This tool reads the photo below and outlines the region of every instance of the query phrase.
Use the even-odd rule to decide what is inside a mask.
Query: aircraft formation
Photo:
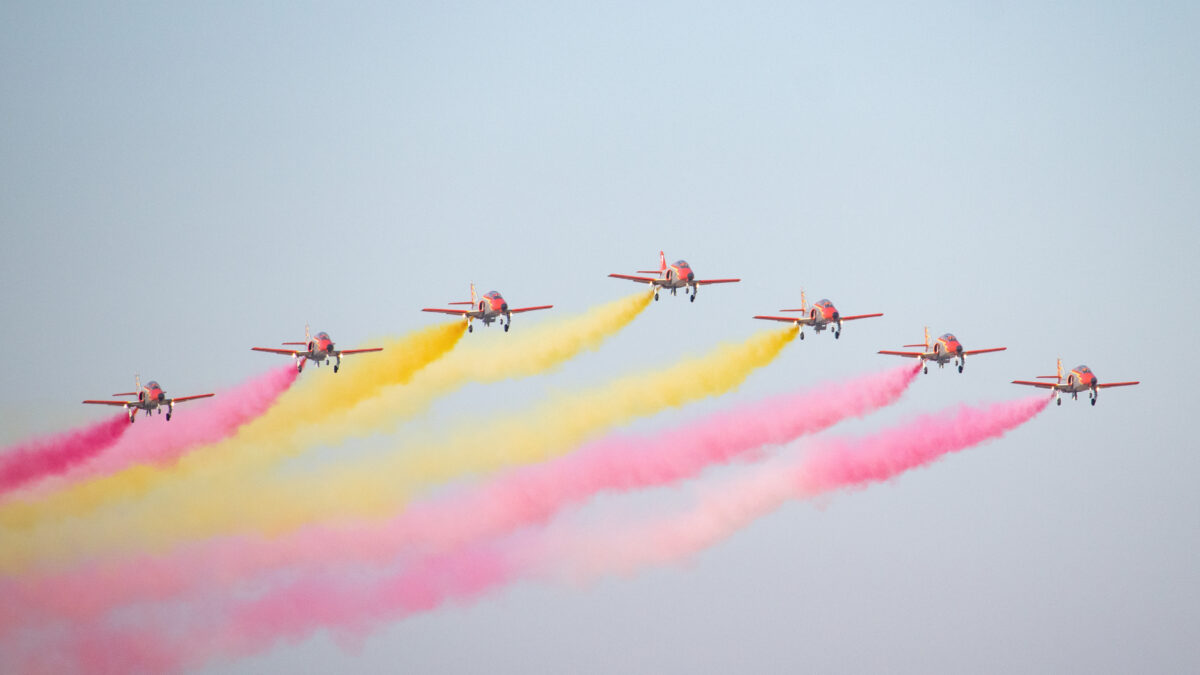
[[[607,276],[650,286],[655,301],[659,300],[660,290],[669,290],[673,297],[682,288],[690,302],[695,302],[699,286],[741,282],[738,278],[698,279],[691,265],[682,259],[668,265],[664,251],[660,251],[658,270],[639,270],[634,275],[613,273]],[[493,290],[479,296],[472,282],[469,301],[446,303],[467,308],[425,308],[421,311],[459,316],[466,321],[468,332],[473,332],[473,321],[478,320],[486,327],[497,321],[507,333],[511,327],[513,314],[551,309],[553,304],[512,308],[500,292]],[[842,315],[830,299],[821,299],[809,307],[802,289],[800,307],[778,311],[796,316],[755,315],[754,319],[793,323],[803,341],[806,326],[818,333],[830,330],[836,339],[840,338],[844,322],[879,317],[882,313]],[[1006,347],[967,350],[954,334],[948,332],[931,341],[928,326],[922,343],[902,345],[919,351],[879,350],[879,354],[919,359],[924,373],[929,374],[928,362],[936,363],[939,369],[952,362],[960,374],[964,371],[966,356],[1005,351]],[[285,355],[293,358],[299,373],[310,360],[318,366],[333,362],[333,372],[338,373],[342,356],[382,351],[381,347],[338,350],[328,332],[318,332],[314,337],[306,324],[304,341],[280,343],[296,349],[251,347],[255,351]],[[1036,379],[1053,381],[1012,380],[1016,384],[1052,390],[1057,404],[1061,406],[1063,393],[1068,393],[1076,401],[1080,392],[1088,391],[1091,405],[1097,404],[1099,389],[1137,385],[1138,381],[1102,383],[1087,365],[1076,366],[1064,377],[1061,357],[1057,363],[1057,375],[1038,375]],[[82,403],[123,407],[127,411],[129,423],[133,423],[139,410],[150,416],[156,411],[170,421],[176,403],[215,396],[211,393],[168,398],[163,388],[155,380],[142,385],[139,376],[135,376],[135,390],[111,396],[137,396],[136,400],[86,400]]]

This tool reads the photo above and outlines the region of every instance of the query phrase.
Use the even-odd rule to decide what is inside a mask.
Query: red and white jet
[[[471,300],[462,302],[452,302],[447,304],[471,306],[470,309],[425,308],[421,311],[449,314],[461,316],[466,319],[469,333],[473,331],[472,321],[476,319],[481,320],[486,327],[494,321],[500,318],[505,332],[509,331],[512,320],[512,314],[549,309],[554,305],[545,305],[516,308],[510,308],[507,302],[499,292],[494,290],[486,293],[481,297],[477,296],[473,282],[470,286]]]
[[[795,309],[781,309],[780,312],[797,312],[803,315],[793,317],[759,315],[752,318],[794,323],[798,327],[800,339],[804,339],[804,326],[812,326],[816,333],[824,331],[831,325],[835,339],[840,338],[843,322],[848,321],[883,316],[883,313],[877,313],[847,316],[842,316],[830,300],[826,299],[819,300],[810,309],[807,305],[804,291],[801,289],[801,308]]]
[[[353,354],[382,351],[383,348],[369,348],[342,350],[334,349],[334,343],[328,333],[322,331],[311,337],[309,327],[306,323],[305,330],[305,342],[283,342],[282,345],[295,345],[304,346],[303,350],[267,348],[255,347],[251,350],[292,356],[295,360],[297,371],[301,373],[307,360],[312,360],[319,366],[323,363],[328,365],[330,357],[336,359],[333,368],[334,373],[338,372],[342,356]]]
[[[696,279],[693,270],[685,260],[679,260],[671,265],[667,265],[664,252],[660,250],[660,268],[654,271],[639,270],[637,274],[657,274],[658,276],[652,277],[618,274],[610,274],[609,277],[623,279],[648,284],[654,288],[654,300],[659,300],[659,288],[669,289],[672,295],[676,295],[678,288],[691,289],[690,301],[694,303],[699,285],[740,282],[740,279]]]
[[[170,421],[173,411],[174,405],[186,401],[214,396],[214,393],[169,398],[165,396],[165,392],[156,381],[150,381],[144,387],[140,382],[140,377],[135,374],[135,392],[130,392],[113,394],[113,396],[137,396],[137,401],[89,400],[85,400],[81,403],[116,406],[121,406],[127,410],[129,422],[133,424],[137,412],[142,409],[149,416],[156,409],[161,415],[165,407],[166,411],[166,420]]]
[[[1051,375],[1037,376],[1038,379],[1054,379],[1056,382],[1042,382],[1013,380],[1015,384],[1053,389],[1057,405],[1061,405],[1061,394],[1065,392],[1072,394],[1072,399],[1077,400],[1079,392],[1088,391],[1091,405],[1095,405],[1098,399],[1098,390],[1103,388],[1138,385],[1138,381],[1106,383],[1101,384],[1090,368],[1085,365],[1078,366],[1071,370],[1064,381],[1062,361],[1060,357],[1057,361],[1057,375]]]
[[[949,333],[944,334],[931,344],[928,327],[925,327],[925,336],[923,344],[917,344],[903,345],[907,347],[922,347],[924,351],[916,352],[881,350],[877,353],[921,359],[924,372],[928,373],[928,361],[935,361],[940,368],[953,359],[957,365],[958,371],[962,374],[965,363],[965,356],[993,352],[1004,351],[1007,347],[992,348],[964,351],[963,346],[953,334]]]

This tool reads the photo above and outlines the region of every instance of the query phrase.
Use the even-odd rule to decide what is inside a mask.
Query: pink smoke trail
[[[61,474],[94,457],[118,441],[129,425],[125,416],[118,416],[80,429],[64,432],[45,438],[28,441],[0,451],[0,495],[37,480]]]
[[[783,461],[768,463],[731,484],[705,494],[691,510],[630,526],[620,522],[600,533],[561,530],[546,533],[539,546],[526,549],[528,571],[550,576],[564,576],[578,580],[614,573],[631,573],[647,566],[675,562],[723,540],[752,521],[775,510],[789,500],[805,498],[837,489],[865,487],[869,484],[888,480],[906,471],[929,464],[941,457],[1001,436],[1031,419],[1048,405],[1050,398],[1039,396],[981,407],[960,406],[955,410],[920,417],[904,425],[857,439],[828,439],[817,443],[809,452]]]
[[[755,519],[774,510],[787,501],[835,489],[863,487],[935,461],[942,456],[1000,436],[1027,421],[1046,407],[1049,398],[1040,397],[982,407],[964,406],[858,439],[829,439],[805,454],[761,465],[744,477],[707,493],[691,510],[632,525],[618,522],[598,533],[560,527],[539,533],[522,533],[486,545],[474,544],[430,557],[423,557],[396,573],[365,581],[347,581],[329,576],[305,577],[288,586],[271,590],[248,602],[227,601],[225,608],[205,613],[205,621],[168,635],[156,624],[133,639],[103,629],[80,637],[94,645],[122,645],[129,653],[105,652],[114,670],[134,668],[151,660],[174,667],[197,665],[214,656],[242,655],[266,648],[281,638],[296,640],[323,626],[351,632],[364,632],[383,622],[435,607],[450,599],[468,600],[520,578],[533,576],[584,579],[606,574],[633,572],[646,566],[678,561],[718,542]],[[457,568],[452,579],[429,576]],[[74,658],[85,659],[96,652],[76,650]]]
[[[307,637],[316,626],[335,626],[341,638],[366,634],[374,625],[437,609],[450,601],[470,602],[484,593],[517,579],[506,558],[489,546],[477,546],[417,559],[398,573],[383,575],[364,581],[342,573],[338,576],[319,574],[303,578],[252,601],[225,603],[224,607],[185,607],[185,625],[168,625],[179,613],[159,612],[141,628],[117,627],[111,624],[45,639],[7,645],[0,652],[0,670],[7,672],[89,672],[100,673],[167,672],[200,666],[216,657],[233,658],[257,652],[280,640],[298,641]]]
[[[920,368],[906,365],[896,368],[769,399],[677,428],[642,437],[612,436],[550,462],[509,471],[490,482],[435,501],[418,504],[388,523],[353,527],[316,525],[275,540],[234,537],[208,541],[159,558],[146,556],[14,584],[0,581],[0,590],[9,600],[0,612],[0,634],[39,615],[82,621],[91,619],[117,605],[141,600],[161,602],[177,598],[182,593],[225,588],[277,569],[324,569],[349,563],[387,565],[404,551],[436,552],[545,521],[564,508],[604,491],[622,491],[664,485],[697,475],[707,467],[735,460],[765,445],[783,443],[829,427],[846,418],[864,415],[895,402],[913,381]]]
[[[57,480],[49,482],[30,497],[59,489],[66,485],[113,473],[130,466],[140,464],[166,465],[194,448],[219,441],[231,435],[239,427],[263,414],[296,379],[298,374],[293,366],[284,366],[255,377],[231,389],[220,392],[215,398],[179,406],[170,422],[163,421],[160,416],[148,417],[142,424],[126,425],[129,429],[119,441],[103,454],[74,466]]]

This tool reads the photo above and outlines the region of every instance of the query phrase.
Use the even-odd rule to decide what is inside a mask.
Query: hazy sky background
[[[841,672],[1180,672],[1200,670],[1200,541],[1199,450],[1188,422],[1195,404],[1200,188],[1200,5],[1193,3],[638,3],[560,3],[196,4],[5,3],[0,8],[0,318],[8,356],[0,392],[1,442],[103,417],[77,401],[129,388],[135,371],[179,395],[225,388],[281,362],[248,349],[299,337],[306,321],[346,346],[439,321],[418,309],[464,298],[470,281],[502,291],[513,305],[552,303],[565,315],[637,290],[606,275],[686,257],[700,276],[742,276],[741,285],[703,288],[696,303],[665,296],[612,341],[547,376],[460,391],[412,427],[453,424],[478,407],[515,410],[560,390],[663,365],[768,327],[748,317],[828,295],[844,313],[883,311],[887,316],[796,343],[733,395],[638,423],[647,430],[696,418],[710,410],[896,363],[873,352],[920,340],[922,327],[955,332],[968,348],[1007,346],[1009,351],[969,360],[965,374],[932,370],[894,408],[845,429],[866,430],[959,401],[1001,400],[1030,394],[1007,382],[1086,362],[1102,380],[1141,379],[1141,387],[1107,391],[1097,407],[1066,401],[1006,438],[865,491],[789,506],[679,568],[660,569],[583,588],[528,583],[387,627],[349,651],[322,634],[210,672]],[[505,339],[496,326],[464,338],[473,344]],[[685,500],[688,486],[634,499]],[[519,315],[513,331],[550,317]]]

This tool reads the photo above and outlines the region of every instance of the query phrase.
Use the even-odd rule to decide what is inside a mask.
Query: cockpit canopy
[[[484,297],[492,299],[498,299],[502,298],[501,294],[497,291],[493,290],[485,294]]]
[[[149,381],[145,386],[149,389],[161,389],[160,384],[155,381]]]
[[[678,268],[689,268],[690,270],[690,265],[684,260],[678,260],[672,265]]]
[[[832,302],[828,299],[822,299],[815,303],[816,306],[823,307],[831,307],[833,306]]]
[[[957,338],[951,333],[947,333],[942,335],[940,339],[949,342],[958,342]]]
[[[1084,365],[1079,365],[1074,368],[1075,371],[1081,374],[1089,374],[1092,372],[1088,366]]]
[[[323,340],[332,340],[327,332],[323,331],[316,334],[316,339]]]

